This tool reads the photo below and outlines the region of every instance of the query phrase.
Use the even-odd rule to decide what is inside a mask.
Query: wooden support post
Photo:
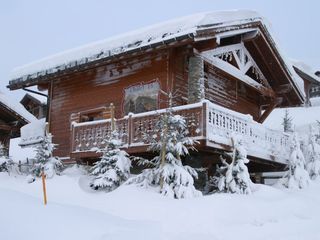
[[[47,205],[47,201],[46,186],[45,178],[46,178],[44,171],[42,170],[41,176],[42,178],[43,192],[44,201],[44,205]]]
[[[207,134],[207,112],[208,104],[205,100],[202,105],[202,136],[206,138]]]
[[[160,156],[161,156],[161,160],[160,167],[163,168],[165,164],[166,150],[167,134],[168,128],[167,123],[168,119],[168,115],[166,115],[166,120],[163,132],[162,146]],[[161,174],[160,181],[160,190],[162,191],[164,183],[164,179],[163,174]]]
[[[115,129],[115,116],[114,109],[114,105],[112,102],[110,105],[111,120],[111,130],[114,131]]]
[[[127,130],[128,132],[127,137],[128,135],[128,148],[131,144],[133,139],[133,120],[132,115],[130,112],[128,119],[128,126]]]
[[[260,117],[258,120],[259,123],[265,122],[263,121],[267,118],[274,108],[282,102],[282,98],[277,98],[273,100],[268,107]]]

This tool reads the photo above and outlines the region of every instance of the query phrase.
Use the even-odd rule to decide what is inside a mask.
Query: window
[[[158,108],[158,96],[160,88],[160,85],[158,81],[151,81],[153,82],[145,83],[147,84],[142,83],[135,85],[129,87],[125,89],[124,100],[124,114],[126,115],[131,112],[134,113],[138,113],[155,110]]]
[[[101,107],[103,108],[99,108],[86,111],[81,112],[80,115],[79,121],[82,122],[87,122],[100,120],[109,118],[112,116],[108,116],[111,114],[106,114],[106,107]]]

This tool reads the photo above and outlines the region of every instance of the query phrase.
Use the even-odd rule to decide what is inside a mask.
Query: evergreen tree
[[[188,148],[193,148],[194,142],[191,138],[187,137],[187,128],[185,119],[179,115],[174,115],[171,102],[172,98],[170,95],[170,100],[169,107],[165,114],[161,115],[159,120],[155,126],[155,133],[151,136],[146,136],[146,139],[151,142],[150,151],[151,151],[157,154],[151,161],[145,160],[139,162],[142,164],[146,164],[152,167],[146,169],[139,175],[131,181],[146,186],[153,186],[160,187],[160,193],[166,196],[179,199],[200,196],[202,193],[195,189],[194,184],[194,178],[198,177],[196,170],[189,166],[183,165],[181,158],[189,153]]]
[[[285,174],[282,180],[281,180],[284,186],[288,188],[304,188],[309,184],[310,178],[308,173],[305,169],[305,159],[302,152],[300,148],[300,145],[297,134],[294,134],[291,144],[291,150],[290,157],[288,163],[288,170]]]
[[[0,172],[8,172],[10,167],[11,166],[13,162],[12,161],[7,155],[8,152],[6,147],[0,142]]]
[[[285,115],[284,115],[282,124],[283,126],[284,132],[292,132],[293,130],[292,121],[292,117],[290,117],[289,112],[289,111],[287,108],[285,111]]]
[[[317,130],[318,130],[316,134],[315,132],[315,139],[318,144],[320,140],[320,122],[318,119],[317,121]]]
[[[31,169],[31,173],[33,177],[40,177],[41,175],[42,170],[43,170],[46,176],[50,178],[60,171],[63,165],[59,158],[55,157],[52,156],[52,153],[55,148],[55,144],[52,143],[52,135],[50,134],[46,134],[42,142],[37,145],[36,148],[36,155],[34,159],[34,164],[32,168]],[[31,182],[35,180],[34,179],[29,181]]]
[[[320,146],[316,141],[316,136],[313,130],[314,129],[310,129],[309,142],[306,155],[307,164],[306,168],[310,176],[310,178],[314,180],[318,178],[320,174]]]
[[[235,138],[232,138],[233,146],[233,152],[228,156],[232,159],[229,165],[225,159],[221,157],[222,165],[221,167],[217,166],[216,176],[210,179],[210,185],[213,186],[214,190],[213,192],[222,192],[229,193],[246,194],[250,194],[252,191],[252,187],[253,183],[252,182],[246,165],[249,161],[247,158],[247,151],[243,146],[241,141]]]
[[[130,160],[127,153],[124,151],[119,149],[122,144],[116,131],[113,131],[110,137],[107,141],[107,145],[102,151],[102,156],[100,160],[95,163],[91,169],[91,173],[94,177],[90,184],[91,187],[96,190],[103,190],[112,191],[118,187],[129,178],[130,174],[131,161]]]
[[[7,149],[0,141],[0,157],[4,157],[7,156]]]

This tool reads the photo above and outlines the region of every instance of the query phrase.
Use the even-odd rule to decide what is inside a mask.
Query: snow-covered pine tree
[[[201,192],[195,189],[194,184],[194,178],[198,177],[196,170],[191,167],[182,164],[181,158],[189,153],[189,148],[193,149],[194,142],[191,138],[187,137],[187,128],[185,119],[179,115],[174,115],[172,107],[172,95],[169,93],[169,107],[165,113],[161,115],[159,120],[154,127],[154,134],[151,136],[145,136],[147,140],[151,143],[149,150],[157,154],[151,161],[145,160],[141,164],[152,166],[142,171],[142,173],[130,181],[134,183],[139,183],[144,186],[152,186],[159,187],[160,193],[166,196],[179,199],[201,196]]]
[[[307,164],[306,168],[309,174],[310,178],[314,180],[318,178],[320,175],[320,146],[316,141],[316,135],[314,129],[311,128],[310,130],[309,139],[309,144],[307,148],[306,156],[306,160]]]
[[[31,173],[33,177],[40,177],[41,175],[42,170],[44,171],[45,175],[49,178],[54,176],[54,174],[59,173],[63,165],[59,158],[55,157],[52,156],[52,153],[55,148],[55,144],[52,143],[52,136],[50,133],[46,134],[42,142],[38,145],[36,147],[35,152],[36,150],[36,155],[34,159],[34,164],[32,168],[31,169]],[[32,182],[31,179],[30,182]]]
[[[103,190],[112,191],[118,187],[129,178],[130,174],[131,160],[130,162],[129,156],[124,150],[120,150],[120,146],[123,144],[119,138],[119,134],[115,131],[113,131],[107,140],[107,144],[105,148],[101,150],[102,156],[100,160],[95,163],[91,170],[91,174],[93,178],[89,186],[96,190]]]
[[[317,133],[315,133],[316,142],[319,143],[320,141],[320,122],[318,119],[317,121]]]
[[[297,134],[294,134],[291,143],[291,150],[290,157],[288,163],[288,169],[284,176],[282,180],[281,180],[283,185],[288,188],[304,188],[309,184],[310,180],[309,174],[308,173],[305,169],[305,159],[302,152],[300,148],[300,142],[299,142]]]
[[[12,164],[12,163],[11,159],[7,156],[7,149],[0,141],[0,172],[6,172],[10,169],[8,169],[10,164]]]
[[[3,157],[7,155],[7,150],[5,146],[0,142],[0,157]]]
[[[292,117],[290,117],[289,112],[289,111],[287,108],[285,111],[285,115],[284,115],[282,124],[283,126],[284,132],[292,132],[293,130],[292,121]]]
[[[229,165],[225,159],[221,157],[222,165],[221,167],[217,166],[217,171],[216,175],[210,179],[210,185],[214,188],[213,192],[237,193],[238,194],[250,194],[252,191],[252,187],[253,183],[252,182],[246,165],[249,161],[247,158],[247,152],[243,145],[241,140],[234,137],[232,138],[233,148],[233,152],[228,156],[232,159]]]

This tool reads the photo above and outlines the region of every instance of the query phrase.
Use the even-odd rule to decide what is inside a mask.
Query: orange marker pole
[[[46,176],[45,175],[43,170],[41,175],[42,177],[43,192],[44,200],[44,205],[48,204],[47,203],[46,187],[46,183],[45,180]]]

